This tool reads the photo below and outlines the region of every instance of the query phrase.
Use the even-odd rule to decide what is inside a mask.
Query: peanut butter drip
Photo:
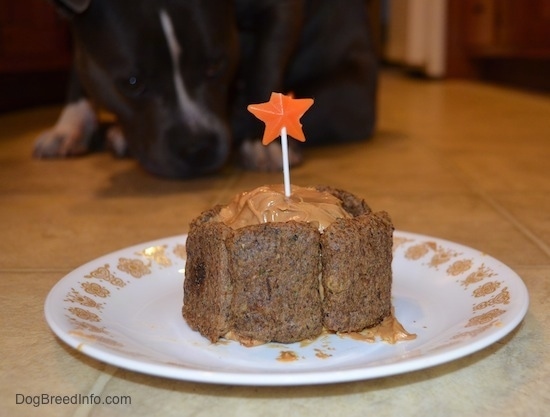
[[[392,310],[392,314],[388,316],[378,325],[364,330],[360,332],[342,333],[339,335],[349,337],[353,339],[372,343],[379,339],[390,344],[394,344],[400,341],[413,340],[417,338],[416,334],[409,333],[396,318]]]
[[[337,218],[352,218],[350,214],[344,210],[339,199],[327,192],[322,192],[312,188],[292,186],[291,197],[285,197],[283,184],[262,186],[248,192],[244,192],[236,196],[230,204],[222,208],[218,216],[218,220],[235,229],[245,226],[270,222],[286,222],[290,220],[308,222],[316,225],[321,232]]]
[[[359,332],[343,332],[337,333],[340,338],[348,338],[363,342],[374,343],[378,340],[391,344],[395,344],[402,341],[408,341],[417,339],[417,334],[408,332],[397,319],[392,308],[392,313],[388,316],[379,324],[373,327],[365,329]],[[266,343],[252,338],[242,338],[231,331],[224,335],[224,339],[235,341],[246,347],[253,347],[262,345]],[[285,362],[298,359],[298,356],[294,352],[284,351],[277,360]],[[316,349],[316,356],[321,359],[326,359],[332,356],[323,351]],[[315,342],[318,338],[313,339],[307,339],[300,342],[300,347],[304,348]],[[331,333],[324,328],[321,337]]]

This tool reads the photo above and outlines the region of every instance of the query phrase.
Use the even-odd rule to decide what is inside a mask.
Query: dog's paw
[[[36,158],[46,158],[63,157],[81,155],[87,152],[89,148],[90,138],[86,137],[81,132],[68,129],[61,129],[57,126],[42,133],[36,140],[33,151],[33,156]]]
[[[63,109],[54,127],[42,133],[36,140],[33,152],[33,156],[37,158],[44,158],[63,157],[80,155],[86,153],[90,148],[93,135],[97,131],[98,124],[95,112],[89,100],[83,98],[77,101],[67,104]]]
[[[249,170],[260,171],[279,171],[283,169],[282,150],[280,142],[275,141],[265,147],[260,140],[245,140],[241,145],[239,151],[239,162],[242,167]],[[290,166],[297,166],[303,162],[303,158],[301,149],[290,142],[288,149]]]
[[[113,125],[108,127],[105,133],[105,137],[107,146],[112,152],[115,156],[120,158],[128,156],[129,152],[128,145],[122,130],[119,125]]]

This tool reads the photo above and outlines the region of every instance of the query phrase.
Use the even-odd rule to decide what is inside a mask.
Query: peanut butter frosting
[[[283,184],[265,185],[250,191],[239,194],[226,206],[222,208],[218,216],[218,220],[235,229],[245,226],[270,222],[286,222],[292,220],[312,223],[316,225],[321,232],[337,218],[349,218],[353,216],[344,210],[339,199],[328,192],[319,191],[314,188],[306,187],[292,186],[290,198],[285,196]]]

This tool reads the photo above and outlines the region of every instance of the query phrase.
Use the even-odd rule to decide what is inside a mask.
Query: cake
[[[377,325],[391,315],[392,253],[393,224],[387,212],[373,212],[363,200],[346,191],[323,186],[313,187],[293,187],[291,196],[286,198],[280,185],[262,187],[238,195],[228,206],[216,206],[202,213],[191,222],[187,242],[187,261],[185,270],[183,316],[190,327],[214,343],[222,338],[236,340],[247,347],[270,342],[290,343],[314,338],[325,332],[346,333],[359,332]]]

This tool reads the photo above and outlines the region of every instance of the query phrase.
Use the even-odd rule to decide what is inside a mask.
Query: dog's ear
[[[53,0],[54,3],[64,11],[71,13],[78,14],[82,13],[87,10],[92,0]]]

